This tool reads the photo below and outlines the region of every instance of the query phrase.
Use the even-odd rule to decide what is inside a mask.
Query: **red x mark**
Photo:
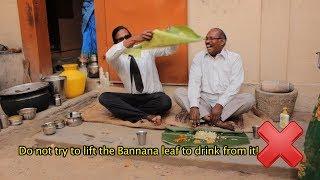
[[[303,156],[292,144],[304,133],[302,129],[296,122],[292,121],[287,125],[285,129],[280,132],[268,121],[263,123],[263,125],[259,128],[258,132],[262,139],[267,142],[268,145],[258,154],[257,159],[266,167],[270,167],[280,156],[289,166],[294,167],[302,160]]]

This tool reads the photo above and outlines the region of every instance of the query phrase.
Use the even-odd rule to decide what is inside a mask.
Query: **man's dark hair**
[[[122,26],[119,26],[115,28],[112,32],[112,38],[114,43],[117,43],[116,37],[115,39],[117,33],[121,30],[123,29],[127,30],[130,36],[132,36],[130,32],[126,27]]]

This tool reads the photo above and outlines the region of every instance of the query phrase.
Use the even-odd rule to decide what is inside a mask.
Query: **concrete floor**
[[[81,148],[85,145],[89,146],[92,145],[96,147],[101,147],[104,145],[107,147],[117,148],[118,146],[129,147],[139,147],[136,136],[136,133],[139,129],[111,125],[98,123],[86,123],[86,122],[81,125],[76,127],[67,127],[58,130],[56,134],[49,136],[45,135],[41,132],[34,136],[35,141],[42,145],[48,145],[53,144],[58,147],[77,147]],[[225,156],[221,155],[211,156],[197,156],[193,155],[189,156],[182,156],[180,153],[179,156],[168,156],[164,158],[162,156],[148,157],[141,157],[137,156],[133,157],[124,157],[126,158],[168,163],[169,164],[189,165],[191,164],[198,167],[219,170],[227,170],[242,171],[248,173],[261,173],[277,177],[294,177],[295,173],[295,169],[289,168],[284,161],[279,159],[272,167],[268,169],[264,168],[256,158],[256,156],[251,156],[247,155],[243,156]],[[160,149],[163,144],[166,147],[172,147],[161,142],[161,135],[163,131],[157,130],[147,130],[147,145],[143,147],[154,147]],[[261,151],[267,144],[261,139],[253,139],[252,133],[247,133],[250,140],[250,145],[238,146],[244,148],[249,149],[249,146],[258,146]],[[304,135],[294,144],[301,151],[303,148]],[[299,122],[299,125],[306,129],[308,123]]]
[[[35,141],[41,146],[50,144],[52,146],[65,146],[69,147],[74,146],[91,145],[100,146],[105,145],[111,147],[122,145],[126,147],[137,147],[137,142],[135,133],[137,129],[115,126],[106,124],[90,123],[85,123],[77,127],[68,127],[61,129],[53,136],[44,136],[41,132],[40,126],[45,122],[56,120],[63,119],[66,112],[73,110],[78,110],[95,101],[99,91],[93,91],[80,97],[65,102],[61,107],[54,107],[46,111],[37,114],[37,118],[32,121],[25,121],[23,125],[12,127],[5,129],[0,132],[0,156],[8,161],[13,163],[12,166],[20,166],[11,160],[18,157],[14,155],[19,145],[35,145]],[[115,157],[115,162],[129,161],[134,163],[143,162],[145,164],[160,163],[165,167],[186,167],[191,166],[205,170],[207,172],[213,172],[217,174],[222,173],[226,175],[231,172],[235,176],[221,176],[222,179],[227,178],[256,179],[284,179],[296,177],[296,169],[288,168],[282,160],[275,163],[272,168],[267,169],[261,166],[255,156],[235,156],[231,157],[221,156],[201,156],[197,157],[193,156],[161,157],[119,157],[115,156],[111,162],[106,160],[107,164],[113,162]],[[164,144],[161,141],[161,135],[162,131],[148,130],[148,142],[147,146],[154,147],[159,147]],[[261,150],[266,144],[260,139],[256,140],[252,139],[252,135],[248,134],[252,146],[259,146]],[[294,145],[301,151],[304,139],[302,136]],[[172,93],[176,87],[169,86],[164,88],[172,95]],[[297,119],[308,118],[310,114],[303,114],[303,116],[298,114]],[[302,121],[298,123],[306,130],[307,122]],[[5,154],[9,154],[10,158],[4,158]],[[49,163],[55,166],[56,160],[51,160],[55,163]],[[0,178],[2,174],[9,175],[0,171]],[[87,166],[84,165],[78,168],[82,169]],[[252,173],[258,177],[252,178]],[[75,162],[79,160],[70,160],[70,162]],[[144,168],[148,169],[148,165],[144,165]],[[176,171],[180,173],[180,168]],[[194,177],[202,177],[200,176],[191,176]],[[120,167],[119,172],[122,171]],[[120,87],[118,90],[121,91]],[[189,179],[185,176],[183,177]]]
[[[137,147],[137,142],[136,135],[137,129],[97,123],[85,123],[80,126],[71,128],[69,127],[59,130],[57,134],[50,136],[46,136],[39,132],[34,138],[40,144],[52,144],[64,146],[74,146],[81,147],[84,145],[92,145],[99,147],[104,145],[115,148],[120,145],[126,147]],[[178,156],[172,156],[164,158],[150,157],[146,158],[140,157],[130,157],[128,158],[141,159],[146,159],[156,161],[162,161],[166,163],[174,162],[187,165],[192,164],[200,167],[213,169],[217,170],[221,170],[221,164],[224,170],[240,170],[249,173],[261,173],[275,176],[276,177],[294,177],[296,172],[294,168],[289,168],[281,158],[272,166],[274,168],[265,169],[256,158],[256,156],[209,156],[184,156],[180,155]],[[161,133],[164,131],[148,130],[148,147],[156,147],[160,149],[163,144],[161,140]],[[251,133],[247,134],[250,139],[250,144],[242,147],[247,149],[251,146],[258,146],[261,151],[267,144],[261,139],[253,139]],[[295,144],[296,148],[303,150],[304,134]],[[177,86],[165,86],[165,91],[172,97],[173,93]],[[306,131],[308,123],[302,120],[297,123]],[[246,87],[242,88],[242,92],[249,92],[251,88]],[[295,114],[298,119],[306,118],[308,115],[302,116],[299,114]],[[120,88],[116,88],[111,91],[124,91]]]

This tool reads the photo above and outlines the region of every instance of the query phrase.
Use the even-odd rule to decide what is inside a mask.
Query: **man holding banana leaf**
[[[161,125],[161,115],[170,110],[172,105],[170,97],[163,92],[162,84],[159,79],[158,71],[156,67],[155,58],[161,56],[167,56],[173,54],[176,49],[175,45],[163,48],[144,49],[139,52],[139,57],[126,52],[131,49],[129,49],[138,44],[149,41],[153,38],[153,32],[148,30],[136,36],[132,36],[128,29],[122,26],[119,26],[113,30],[112,37],[114,44],[106,53],[106,57],[109,64],[111,64],[118,74],[123,83],[127,93],[122,93],[104,92],[99,98],[100,103],[106,107],[114,116],[134,123],[142,119],[146,119],[152,122],[156,125]]]

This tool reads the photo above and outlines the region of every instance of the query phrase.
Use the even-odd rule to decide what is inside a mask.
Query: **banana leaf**
[[[173,26],[165,30],[155,29],[153,32],[153,38],[149,41],[145,41],[132,48],[126,49],[126,53],[131,55],[135,57],[140,57],[141,53],[141,50],[155,48],[170,46],[188,43],[200,41],[203,38],[197,34],[191,29],[187,26]]]
[[[175,126],[171,125],[167,125],[165,128],[171,131],[176,132],[193,132],[194,130],[192,128],[182,127]]]
[[[209,146],[207,147],[214,146],[221,146],[227,145],[231,147],[236,146],[248,144],[250,143],[248,136],[244,133],[224,132],[216,132],[218,137],[214,143],[210,144],[209,144],[204,140],[200,140],[200,142],[198,143],[194,143],[195,138],[194,137],[195,131],[172,131],[168,129],[166,129],[162,134],[162,141],[167,144],[172,145],[177,145],[189,147],[196,147],[200,145],[203,146]],[[177,142],[175,141],[180,135],[185,135],[187,138],[187,140],[182,142]]]
[[[154,29],[153,34],[153,38],[149,41],[145,41],[140,44],[135,48],[144,49],[148,49],[152,48],[169,46],[181,44],[185,43],[189,43],[199,41],[202,39],[201,36],[197,35],[193,30],[186,26],[173,26],[165,30]]]

